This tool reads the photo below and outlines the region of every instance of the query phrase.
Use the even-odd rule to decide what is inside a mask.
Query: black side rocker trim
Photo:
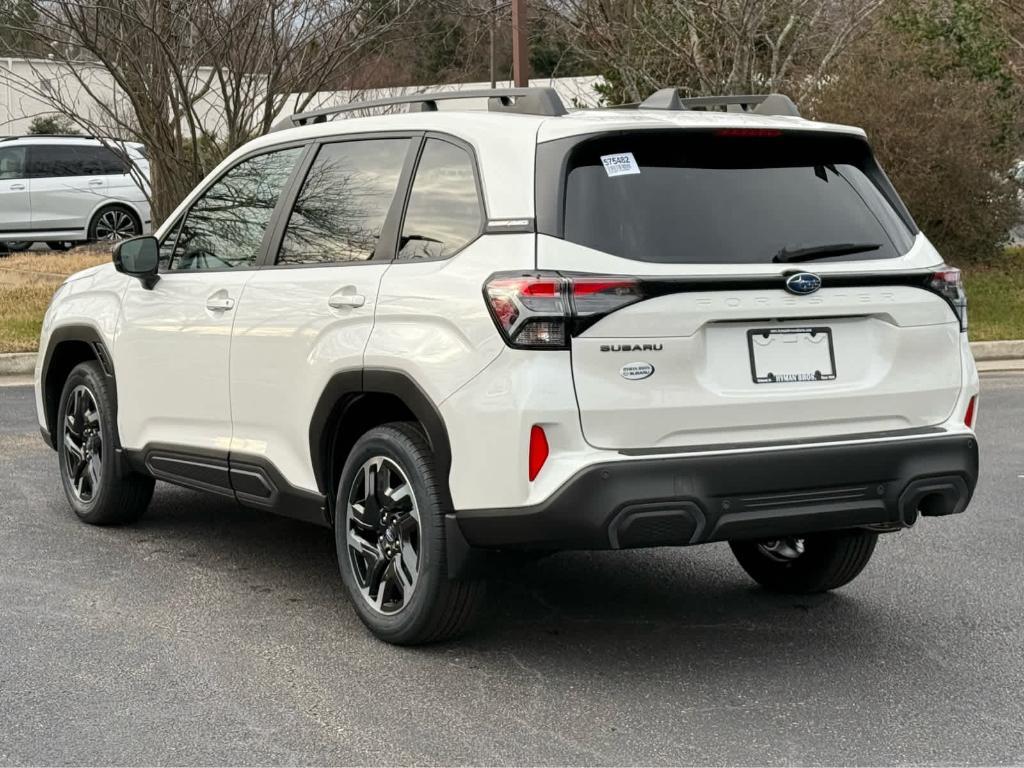
[[[576,475],[548,500],[530,508],[458,510],[454,517],[469,546],[487,548],[607,549],[668,545],[686,545],[727,540],[758,539],[868,526],[892,529],[913,525],[919,514],[929,516],[964,512],[978,478],[978,447],[973,435],[935,437],[713,455],[655,457],[594,465]]]
[[[274,465],[262,456],[188,448],[174,445],[150,444],[140,450],[124,451],[124,458],[130,469],[176,485],[232,498],[244,506],[264,509],[273,513],[326,527],[330,526],[324,495],[291,486]]]

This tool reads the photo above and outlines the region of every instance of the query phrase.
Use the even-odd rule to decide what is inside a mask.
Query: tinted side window
[[[46,178],[80,176],[120,175],[128,172],[126,163],[112,150],[102,146],[46,145],[32,145],[30,149],[30,175],[35,178]]]
[[[483,215],[479,199],[472,158],[466,150],[443,140],[427,139],[412,188],[401,236],[399,260],[447,258],[475,238],[481,231]]]
[[[277,260],[278,264],[325,264],[368,260],[373,257],[381,231],[395,195],[410,141],[403,139],[358,140],[323,145],[311,167],[290,216]]]
[[[183,219],[178,220],[160,243],[158,260],[159,262],[159,270],[164,271],[168,269],[181,228]]]
[[[296,147],[253,157],[240,163],[225,173],[194,203],[186,216],[172,253],[169,267],[170,271],[193,271],[245,267],[252,265],[258,255],[265,231],[283,188],[303,148]]]
[[[29,168],[30,176],[34,178],[46,178],[79,176],[88,175],[82,147],[66,145],[30,145],[29,150]]]
[[[25,178],[25,147],[9,147],[7,148],[0,148],[0,180],[9,180]]]
[[[128,168],[124,160],[113,150],[100,146],[81,148],[82,156],[85,169],[85,175],[120,175],[128,172]]]

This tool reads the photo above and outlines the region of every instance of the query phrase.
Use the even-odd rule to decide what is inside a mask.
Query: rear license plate
[[[820,381],[835,380],[836,373],[831,329],[826,327],[778,328],[754,329],[747,331],[753,381],[757,383],[774,383]]]

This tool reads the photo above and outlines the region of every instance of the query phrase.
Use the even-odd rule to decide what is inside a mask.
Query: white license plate
[[[808,382],[834,380],[836,376],[835,363],[831,329],[826,327],[804,327],[800,328],[776,328],[754,329],[747,331],[753,380],[758,383]]]

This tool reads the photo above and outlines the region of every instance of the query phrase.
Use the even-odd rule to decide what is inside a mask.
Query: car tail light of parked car
[[[960,321],[961,331],[968,330],[967,299],[964,289],[961,272],[958,268],[946,267],[933,273],[928,283],[929,289],[945,298],[952,308]]]
[[[565,349],[572,334],[612,312],[641,300],[644,296],[640,281],[629,277],[607,276],[565,277],[554,275],[536,274],[521,276],[497,275],[486,282],[485,293],[493,318],[510,346],[531,349]]]

